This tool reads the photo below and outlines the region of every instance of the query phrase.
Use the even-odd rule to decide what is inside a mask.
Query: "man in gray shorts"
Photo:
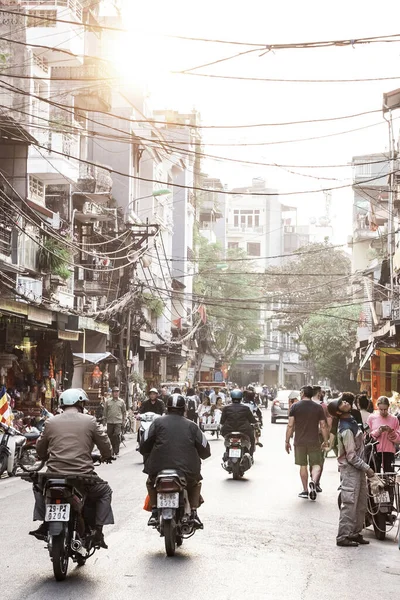
[[[301,389],[301,400],[293,405],[289,414],[289,420],[286,432],[286,437],[285,448],[287,453],[290,453],[292,449],[290,441],[294,431],[295,464],[300,466],[300,476],[303,487],[303,491],[299,493],[299,497],[314,500],[317,498],[316,486],[321,470],[321,449],[328,449],[329,432],[325,415],[322,406],[312,401],[313,391],[312,386],[304,386]],[[311,480],[308,484],[308,464],[311,468]],[[324,440],[322,446],[319,437],[320,432]]]

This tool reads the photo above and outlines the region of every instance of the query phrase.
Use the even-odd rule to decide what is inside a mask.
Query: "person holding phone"
[[[378,397],[378,413],[371,414],[368,419],[368,425],[370,429],[371,436],[378,441],[377,447],[376,464],[376,471],[378,474],[383,466],[383,472],[393,472],[393,467],[394,457],[396,449],[395,444],[400,443],[400,427],[398,419],[389,413],[389,399],[385,396]]]

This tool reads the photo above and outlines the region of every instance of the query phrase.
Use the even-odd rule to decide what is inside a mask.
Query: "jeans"
[[[121,438],[122,424],[120,423],[107,423],[107,434],[110,440],[113,450],[113,454],[118,455],[119,454],[120,442]]]
[[[95,506],[96,514],[96,526],[101,526],[110,524],[114,524],[114,519],[111,505],[112,491],[110,487],[107,483],[100,480],[97,482],[83,485],[80,489],[83,491],[86,497],[86,502],[90,502]],[[36,520],[45,521],[45,499],[42,492],[34,487],[33,490],[35,501],[33,520],[38,521]],[[55,478],[62,477],[55,474]]]

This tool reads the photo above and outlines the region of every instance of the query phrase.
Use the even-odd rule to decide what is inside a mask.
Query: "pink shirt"
[[[382,417],[379,412],[370,415],[368,419],[368,424],[372,436],[379,441],[377,448],[377,452],[385,452],[396,453],[395,443],[400,443],[400,425],[398,420],[394,415],[389,415],[386,417]],[[379,426],[390,426],[394,431],[394,435],[392,438],[393,442],[388,438],[389,434],[387,431],[379,432]]]

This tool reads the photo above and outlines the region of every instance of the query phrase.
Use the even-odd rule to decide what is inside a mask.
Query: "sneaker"
[[[149,526],[151,526],[156,527],[158,524],[158,510],[157,508],[153,508],[152,511],[152,513],[147,524]]]
[[[317,497],[316,485],[315,484],[312,480],[309,484],[309,498],[313,501],[315,501]]]
[[[99,527],[98,529],[97,527],[94,535],[93,542],[94,545],[99,547],[100,548],[108,549],[108,545],[105,543],[104,536],[102,530],[103,529]]]
[[[303,491],[297,495],[299,496],[297,497],[301,498],[308,499],[309,495],[308,497],[308,493],[307,491]]]
[[[356,541],[352,540],[348,538],[346,538],[342,540],[337,540],[336,543],[337,546],[346,547],[358,547],[359,543]]]
[[[316,484],[316,492],[318,493],[322,493],[322,489],[319,484]]]
[[[194,529],[204,529],[204,526],[199,517],[198,518],[197,510],[192,510],[191,516],[191,520],[193,524]]]
[[[30,535],[41,541],[47,541],[48,533],[48,524],[46,523],[42,523],[38,528],[37,530],[30,531],[29,534]]]
[[[262,448],[263,446],[264,445],[260,442],[258,442],[257,445],[258,446]]]
[[[355,536],[349,536],[349,540],[357,542],[360,545],[368,545],[370,542],[364,538],[361,534],[359,534]]]

